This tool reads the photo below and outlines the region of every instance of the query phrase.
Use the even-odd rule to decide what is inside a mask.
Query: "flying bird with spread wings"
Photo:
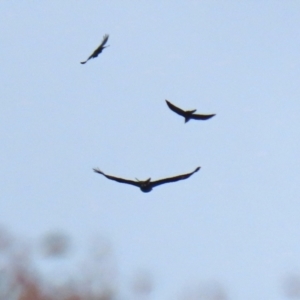
[[[96,58],[102,51],[105,48],[110,46],[103,46],[107,43],[109,36],[107,33],[105,36],[104,34],[103,40],[102,42],[96,50],[94,50],[94,51],[89,57],[86,61],[82,62],[81,63],[81,64],[85,64],[86,62],[92,58]]]
[[[206,120],[211,118],[216,115],[214,114],[205,115],[201,114],[194,114],[196,111],[196,109],[192,110],[189,110],[185,111],[177,107],[173,104],[166,100],[166,102],[168,106],[172,111],[185,118],[185,123],[187,123],[190,119],[201,120]]]
[[[142,192],[146,193],[151,191],[153,188],[159,185],[166,183],[177,182],[175,181],[183,180],[188,178],[200,169],[200,167],[197,167],[193,172],[176,176],[162,179],[154,181],[151,181],[151,177],[146,180],[141,181],[137,179],[136,180],[136,181],[120,178],[105,174],[101,170],[97,169],[93,169],[95,173],[101,174],[107,178],[118,182],[121,183],[129,184],[140,188]]]

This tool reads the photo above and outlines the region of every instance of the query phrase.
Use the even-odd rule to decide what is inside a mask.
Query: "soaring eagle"
[[[109,36],[107,33],[105,36],[104,34],[103,40],[101,44],[99,46],[89,57],[86,61],[82,62],[81,63],[81,64],[85,64],[88,60],[92,58],[96,58],[102,51],[105,48],[109,46],[104,46],[108,40]]]
[[[166,102],[169,108],[176,113],[184,117],[185,119],[185,123],[189,121],[190,119],[201,120],[206,120],[211,118],[216,115],[214,114],[205,115],[201,114],[194,114],[195,111],[196,113],[196,109],[192,110],[189,110],[185,111],[177,107],[171,103],[167,100],[166,101]]]
[[[95,172],[103,175],[108,179],[116,181],[120,183],[124,183],[128,184],[133,185],[140,188],[142,192],[146,192],[145,193],[149,192],[155,187],[162,184],[167,183],[175,182],[181,180],[187,179],[188,178],[200,169],[200,167],[197,167],[193,172],[176,176],[162,179],[154,181],[151,181],[151,178],[146,179],[148,180],[141,181],[137,179],[136,180],[136,181],[120,178],[105,174],[101,170],[97,169],[93,169],[94,171]]]

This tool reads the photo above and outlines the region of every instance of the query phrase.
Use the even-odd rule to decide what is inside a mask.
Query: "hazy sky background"
[[[110,240],[115,254],[120,278],[129,278],[137,269],[147,270],[153,275],[156,289],[152,299],[177,299],[185,288],[212,281],[219,282],[226,290],[230,299],[284,299],[281,280],[288,274],[300,271],[300,187],[299,183],[300,153],[299,133],[300,129],[300,1],[71,1],[12,1],[0,1],[1,84],[0,149],[0,223],[17,235],[35,239],[52,230],[62,230],[74,238],[75,250],[99,235]],[[95,166],[109,174],[131,179],[157,179],[189,172],[201,165],[201,170],[187,180],[158,187],[146,195],[134,187],[113,182],[91,171]],[[218,114],[206,122],[194,121],[184,124],[184,119],[171,112],[165,104],[165,98],[183,108]],[[81,65],[99,44],[106,33],[110,35],[107,47],[99,57]]]

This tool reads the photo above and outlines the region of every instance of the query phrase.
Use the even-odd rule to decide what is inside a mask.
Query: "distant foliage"
[[[66,255],[70,247],[70,241],[68,236],[64,234],[60,233],[50,233],[46,235],[45,235],[43,239],[42,240],[42,250],[43,254],[47,257],[56,257]]]
[[[59,260],[56,259],[52,262],[59,263],[70,256],[71,245],[71,241],[68,235],[60,232],[51,232],[44,235],[39,242],[33,245],[39,245],[36,249],[28,243],[14,237],[6,230],[0,227],[0,300],[119,300],[124,299],[131,300],[150,300],[154,289],[153,278],[147,271],[139,271],[129,281],[125,280],[129,285],[129,291],[121,290],[119,282],[117,280],[117,273],[114,259],[112,253],[112,248],[108,240],[104,239],[96,239],[91,247],[91,251],[85,260],[79,264],[75,272],[65,276],[64,280],[58,282],[52,278],[43,275],[42,270],[37,267],[39,265],[36,260],[36,250],[42,254],[43,259],[51,259],[59,257]],[[182,296],[175,299],[186,300],[228,300],[225,290],[220,284],[213,282],[197,288],[186,289]]]

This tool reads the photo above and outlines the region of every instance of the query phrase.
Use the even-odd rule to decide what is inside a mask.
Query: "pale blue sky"
[[[70,235],[79,246],[97,234],[111,239],[122,278],[140,268],[148,270],[155,277],[156,289],[153,299],[175,299],[186,286],[213,280],[221,283],[231,299],[284,299],[281,284],[285,274],[300,271],[300,189],[299,185],[300,77],[300,1],[295,1],[74,1],[0,1],[1,79],[0,154],[1,164],[0,223],[19,235],[35,238],[50,230],[62,230]],[[202,169],[186,181],[160,186],[147,195],[134,187],[116,183],[94,173],[91,168],[98,167],[106,173],[126,178],[156,179],[193,171],[199,165]],[[167,108],[165,98],[183,108],[218,114],[209,121],[186,123]],[[99,44],[106,33],[110,35],[107,49],[97,58],[82,66],[79,62],[86,59]]]

